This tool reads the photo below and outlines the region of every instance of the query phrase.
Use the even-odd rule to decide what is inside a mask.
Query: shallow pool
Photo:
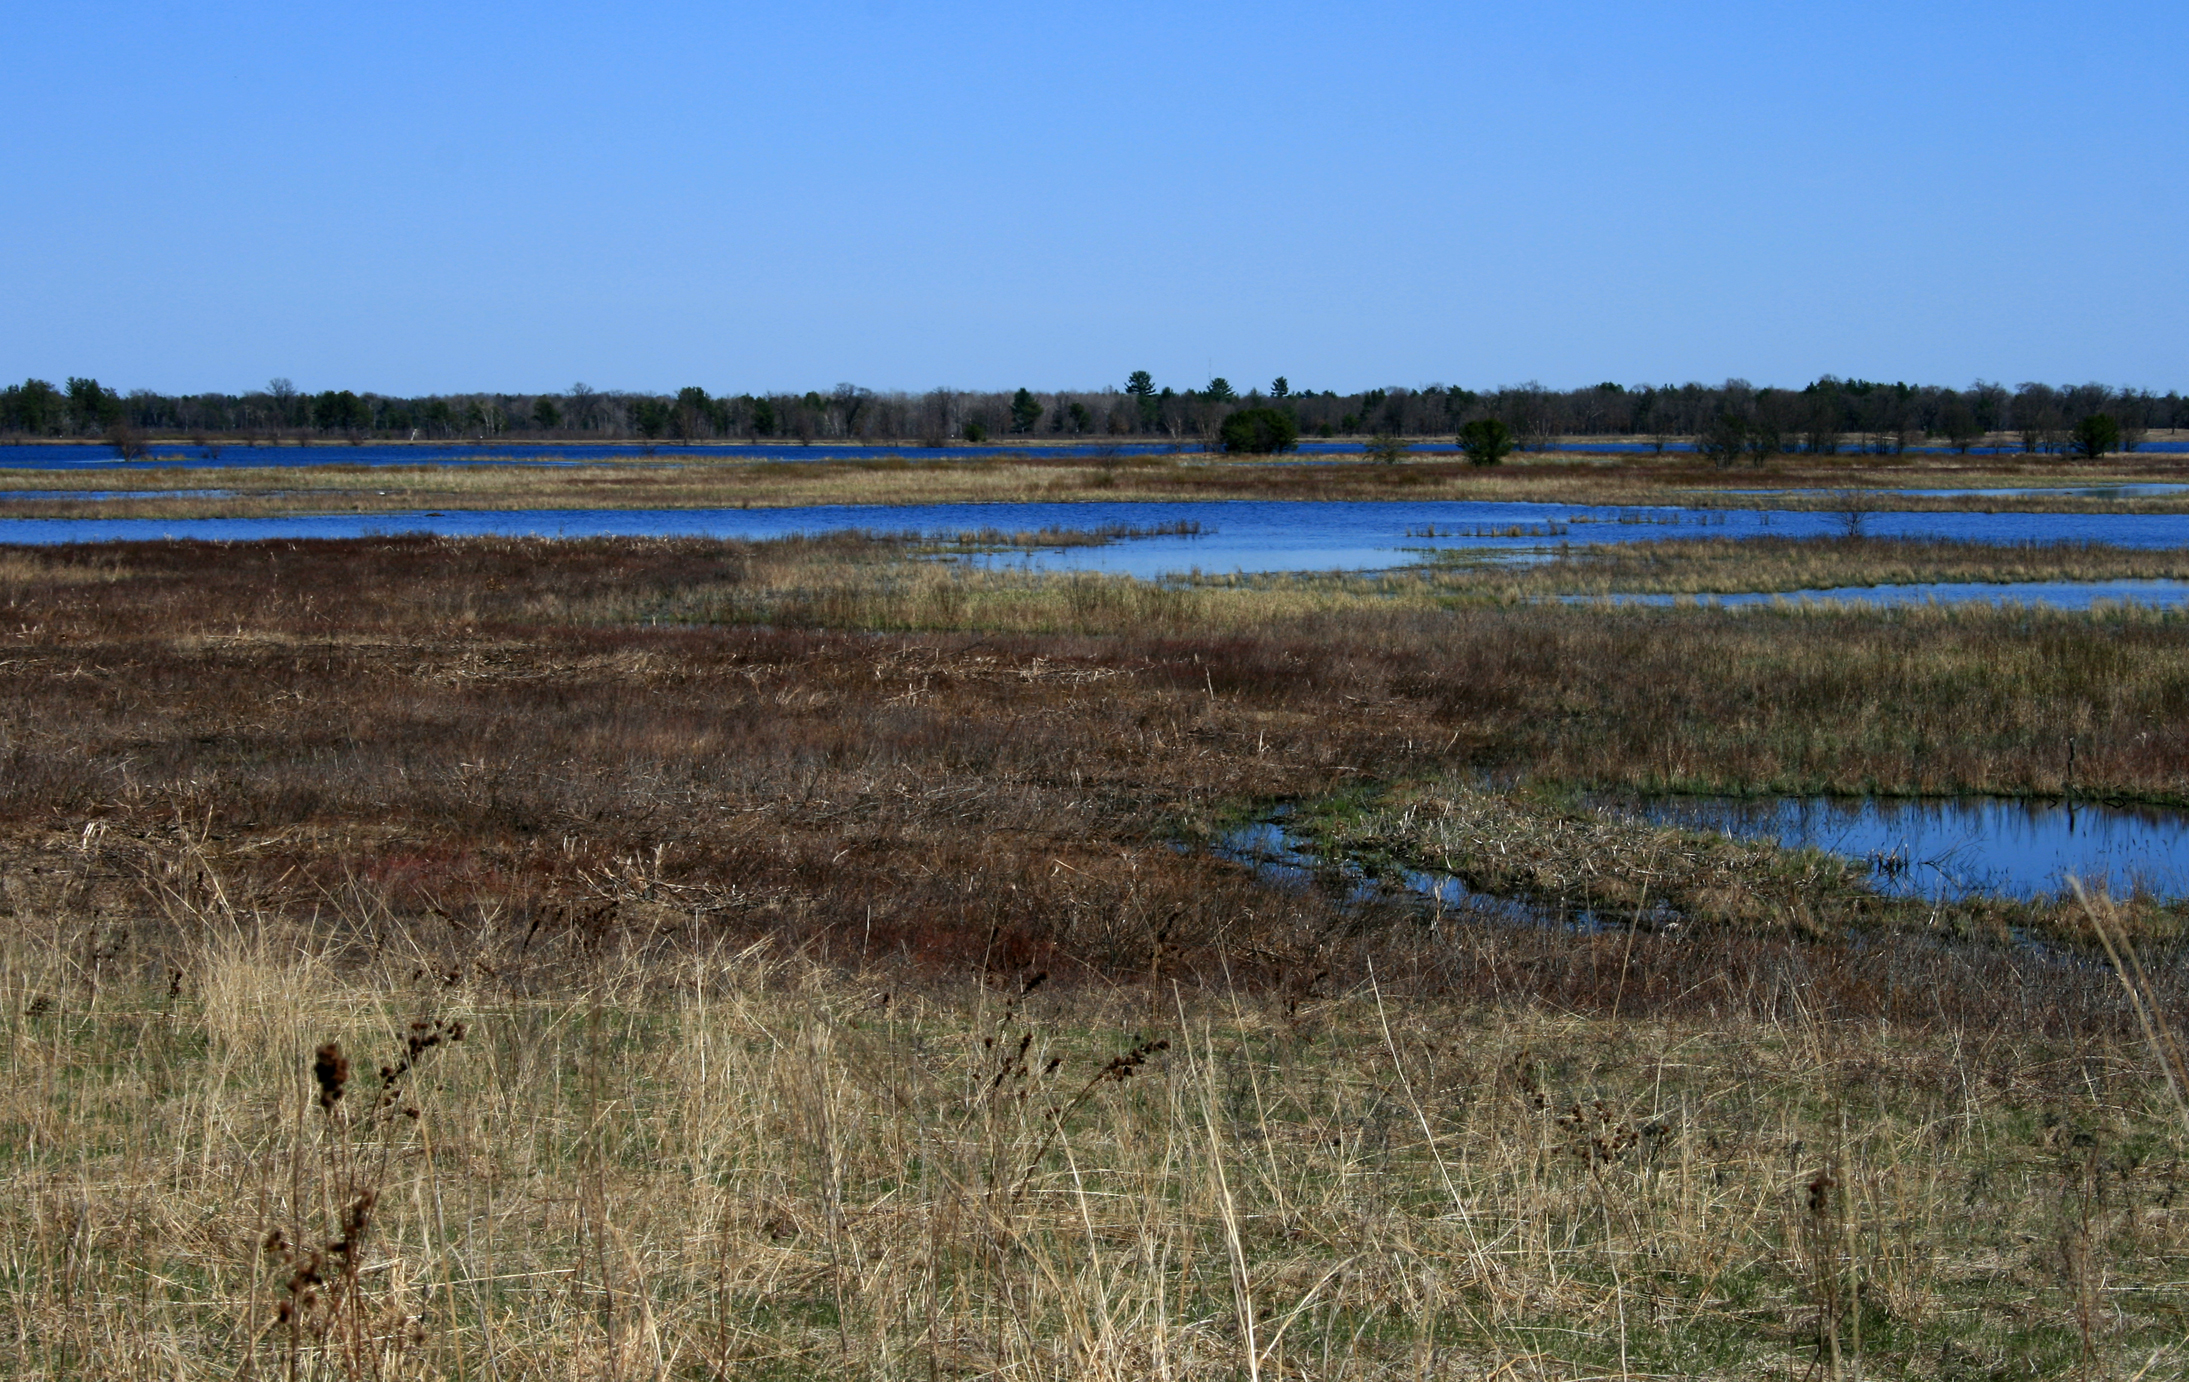
[[[1782,847],[1816,847],[1870,864],[1878,888],[1899,895],[1955,898],[1979,894],[2031,898],[2061,894],[2071,877],[2121,896],[2136,888],[2168,898],[2189,895],[2189,814],[2175,810],[1986,798],[1926,801],[1837,798],[1742,799],[1724,798],[1659,798],[1606,804],[1604,808],[1659,823],[1714,830],[1746,839],[1776,839]]]

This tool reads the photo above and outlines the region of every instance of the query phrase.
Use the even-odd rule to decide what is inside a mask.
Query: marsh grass
[[[2025,583],[2189,578],[2189,555],[2173,549],[2141,550],[2086,543],[1998,544],[1928,539],[1765,538],[1679,539],[1658,542],[1559,547],[1545,563],[1526,565],[1484,563],[1456,550],[1437,564],[1467,575],[1451,588],[1507,599],[1626,594],[1722,594],[1948,582]]]
[[[849,538],[772,543],[457,541],[405,537],[352,543],[153,544],[14,552],[3,566],[1,849],[27,859],[96,820],[140,848],[209,813],[222,824],[214,848],[286,902],[342,886],[356,850],[411,895],[449,905],[515,876],[532,909],[591,906],[599,872],[662,847],[725,908],[888,948],[975,945],[990,923],[1078,938],[1106,966],[1134,947],[1111,915],[1135,877],[1198,889],[1164,847],[1262,802],[1318,799],[1347,784],[1451,779],[1644,792],[2031,796],[2174,803],[2189,780],[2189,622],[2166,612],[1970,608],[1758,611],[1581,608],[1463,598],[1467,572],[1181,584],[979,570],[909,559],[902,544]],[[964,879],[1039,873],[999,896]],[[1186,909],[1209,936],[1222,906],[1205,900]]]
[[[2142,614],[1631,611],[1458,599],[1434,577],[1182,586],[952,570],[877,540],[550,542],[403,540],[20,549],[0,559],[0,1322],[10,1375],[216,1377],[1069,1377],[2150,1376],[2183,1369],[2182,1120],[2143,1033],[2189,995],[2176,946],[2132,907],[2109,913],[2135,981],[2115,980],[2099,936],[2015,946],[1967,928],[1845,930],[1824,860],[1723,845],[1679,864],[1653,838],[1559,833],[1556,796],[1481,795],[1486,777],[1763,787],[1788,780],[2055,791],[2073,732],[2077,792],[2163,799],[2185,778],[2183,620]],[[1679,892],[1690,925],[1579,930],[1276,886],[1195,846],[1254,804],[1338,797],[1385,847],[1456,822],[1520,896],[1600,890],[1606,908]]]
[[[1770,468],[1732,477],[1690,457],[1543,455],[1494,468],[1473,467],[1452,456],[1427,456],[1390,466],[1342,456],[1307,464],[1271,464],[1197,453],[1099,458],[992,452],[913,462],[895,458],[818,462],[745,460],[727,448],[693,448],[648,459],[562,465],[172,467],[122,471],[0,471],[0,512],[13,517],[184,518],[470,509],[789,507],[819,505],[1225,500],[1472,500],[1571,504],[1840,509],[1844,493],[1915,487],[2091,486],[2180,481],[2189,473],[2180,457],[2110,457],[2093,464],[2052,457],[1905,457],[1789,458]],[[1885,508],[1926,511],[2189,512],[2189,494],[2128,499],[1995,495],[1879,495],[1868,501]],[[105,491],[97,500],[9,499],[10,491]],[[224,491],[200,497],[169,493],[196,483]]]

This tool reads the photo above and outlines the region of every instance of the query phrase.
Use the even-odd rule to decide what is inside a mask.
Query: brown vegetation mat
[[[39,850],[95,825],[112,844],[188,827],[256,903],[290,910],[360,878],[414,909],[493,905],[530,924],[592,905],[608,874],[671,881],[708,914],[844,953],[1011,957],[1055,949],[1094,971],[1143,970],[1151,944],[1195,950],[1231,933],[1234,958],[1284,966],[1334,922],[1311,901],[1266,895],[1246,877],[1174,848],[1253,803],[1452,771],[1636,790],[2055,794],[2179,801],[2189,773],[2189,625],[2162,615],[2067,616],[1979,609],[1724,618],[1705,611],[1466,607],[1338,589],[1161,589],[1121,579],[999,576],[902,561],[889,544],[402,540],[18,550],[0,566],[10,629],[0,650],[1,850]]]

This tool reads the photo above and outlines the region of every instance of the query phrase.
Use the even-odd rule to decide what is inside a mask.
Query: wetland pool
[[[1561,546],[1698,537],[1828,537],[1844,531],[1839,516],[1827,512],[1445,501],[1233,501],[1075,502],[707,509],[473,510],[186,519],[132,518],[0,519],[0,543],[40,544],[175,539],[213,540],[338,539],[413,533],[550,537],[675,536],[757,539],[854,531],[950,537],[962,532],[1198,525],[1198,535],[1148,537],[1104,545],[977,554],[956,558],[989,568],[1094,572],[1152,578],[1198,572],[1211,574],[1381,570],[1404,566],[1444,551],[1513,556],[1555,551]],[[2018,544],[2072,542],[2150,549],[2189,547],[2189,514],[1912,512],[1879,511],[1864,517],[1868,535]]]
[[[1775,839],[1783,848],[1813,847],[1871,864],[1875,887],[1895,895],[1954,898],[1987,895],[2028,899],[2064,893],[2071,877],[2120,897],[2136,889],[2167,898],[2189,895],[2189,814],[2174,809],[1996,798],[1917,800],[1815,797],[1746,799],[1697,797],[1649,799],[1608,804],[1603,808],[1651,822],[1717,831],[1743,839]]]
[[[1838,854],[1868,868],[1873,887],[1888,895],[1949,901],[1987,896],[2031,900],[2064,895],[2075,878],[2092,891],[2124,897],[2135,891],[2162,898],[2189,897],[2189,813],[2173,809],[1988,798],[1909,800],[1828,797],[1759,799],[1697,797],[1608,800],[1593,807],[1604,814]],[[1288,811],[1281,809],[1269,818],[1227,831],[1212,847],[1217,856],[1247,866],[1269,881],[1291,886],[1335,886],[1356,903],[1399,892],[1477,914],[1508,919],[1542,918],[1541,906],[1475,891],[1454,875],[1431,870],[1410,870],[1375,878],[1350,859],[1323,855],[1287,825]],[[1567,921],[1594,926],[1600,920],[1585,912]]]

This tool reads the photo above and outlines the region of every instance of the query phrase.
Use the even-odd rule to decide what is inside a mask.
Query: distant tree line
[[[1461,437],[1475,422],[1496,421],[1522,451],[1579,438],[1612,438],[1654,447],[1692,445],[1721,464],[1760,463],[1777,454],[1897,453],[1917,443],[1966,448],[2003,437],[2029,452],[2132,448],[2154,430],[2189,428],[2189,400],[2103,385],[1977,384],[1961,389],[1826,376],[1798,389],[1759,387],[1737,378],[1718,385],[1597,386],[1561,391],[1531,383],[1480,392],[1455,386],[1389,387],[1350,393],[1293,389],[1285,377],[1242,393],[1221,377],[1197,389],[1160,386],[1145,370],[1132,372],[1120,387],[1081,391],[975,391],[879,392],[843,383],[827,393],[714,394],[695,385],[670,394],[598,391],[581,384],[557,393],[399,396],[344,390],[304,393],[283,378],[242,394],[169,395],[141,389],[122,394],[88,377],[69,377],[61,387],[36,378],[0,390],[0,433],[32,438],[106,438],[126,450],[150,437],[256,442],[389,439],[699,442],[723,439],[929,445],[1020,439],[1160,440],[1237,449],[1292,446],[1296,438],[1371,438],[1371,448],[1389,458],[1416,441]]]

